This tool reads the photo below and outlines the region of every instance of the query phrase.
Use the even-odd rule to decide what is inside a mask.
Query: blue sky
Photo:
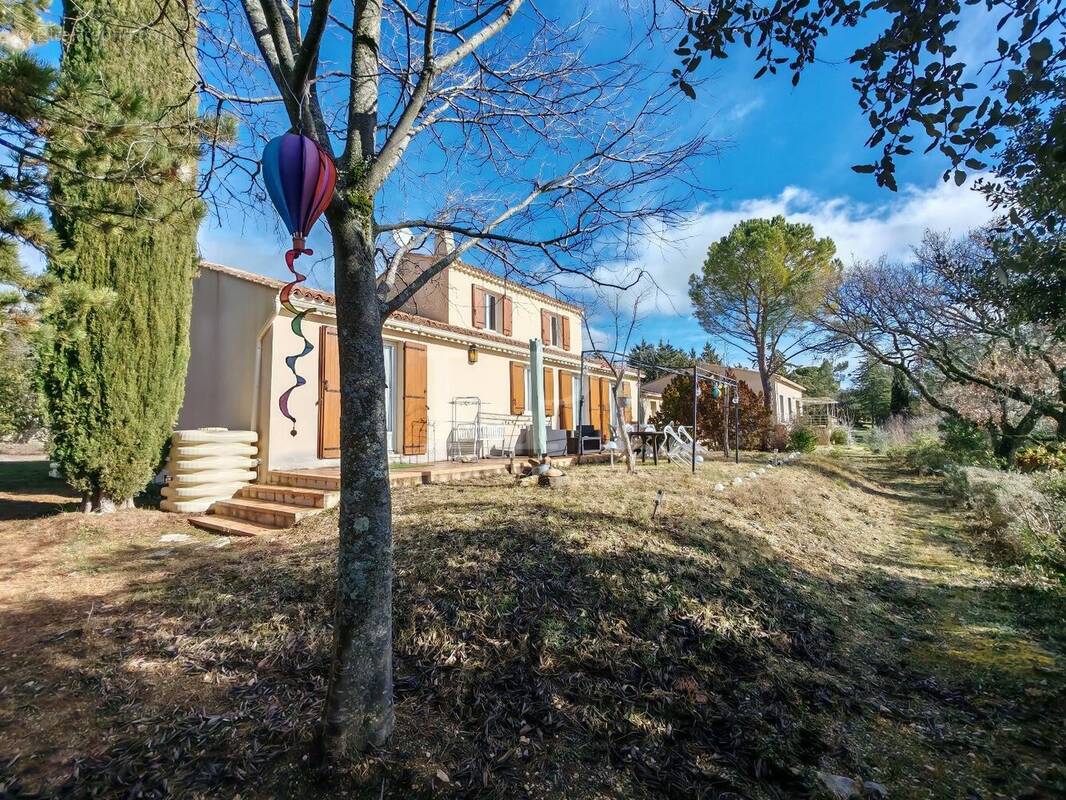
[[[644,305],[637,335],[698,348],[708,339],[691,314],[686,293],[687,277],[698,268],[708,245],[741,219],[778,213],[812,224],[819,235],[832,236],[845,263],[882,256],[904,257],[927,227],[961,233],[991,216],[980,197],[970,190],[941,182],[942,162],[935,156],[914,156],[901,160],[898,167],[899,193],[877,188],[871,176],[854,173],[849,166],[872,159],[862,144],[869,133],[850,83],[853,71],[846,59],[862,39],[861,31],[837,31],[820,47],[820,59],[794,88],[787,74],[752,80],[756,67],[749,54],[740,49],[728,60],[704,66],[697,101],[687,103],[677,122],[679,135],[705,124],[722,146],[719,154],[696,165],[702,187],[692,201],[688,222],[640,244],[631,263],[647,269],[656,283]],[[255,271],[281,275],[283,237],[264,220],[229,217],[222,227],[209,220],[200,237],[204,257]],[[619,19],[617,4],[605,0],[592,7],[586,34],[592,53],[606,53],[629,34],[629,20]],[[961,52],[981,55],[987,23],[976,13],[961,28]],[[647,48],[649,63],[666,71],[673,66],[672,40]],[[313,270],[311,280],[330,289],[330,266],[322,263]],[[410,202],[395,185],[386,190],[386,206]],[[741,357],[716,343],[732,361]],[[567,5],[558,3],[559,14],[573,13]],[[593,318],[593,327],[606,326],[606,320]]]
[[[701,347],[707,338],[691,315],[686,290],[688,275],[699,268],[707,246],[743,218],[779,214],[812,224],[819,235],[832,236],[845,263],[860,259],[905,256],[927,227],[961,233],[991,216],[978,195],[968,189],[942,183],[943,163],[935,156],[913,156],[899,161],[897,194],[877,188],[871,176],[854,173],[849,166],[872,159],[862,145],[869,133],[850,82],[854,70],[846,63],[865,31],[835,31],[819,48],[819,62],[809,68],[796,88],[785,73],[753,81],[755,67],[750,55],[738,47],[726,61],[703,64],[698,99],[684,104],[676,122],[679,137],[704,125],[721,145],[721,152],[694,165],[700,184],[684,224],[638,244],[631,264],[647,269],[656,285],[643,305],[638,335],[654,340],[661,337],[681,346]],[[280,278],[285,270],[281,255],[287,242],[268,203],[259,208],[223,207],[213,209],[199,234],[203,258]],[[581,30],[592,57],[600,57],[623,45],[643,22],[638,12],[625,16],[615,0],[593,0]],[[410,210],[426,204],[416,196],[458,188],[459,174],[448,171],[420,187],[394,179],[381,198],[385,210]],[[990,23],[975,7],[967,6],[960,34],[960,54],[974,64],[994,37],[988,36]],[[674,35],[642,49],[648,65],[667,73],[674,64]],[[322,260],[311,264],[310,282],[332,289],[332,265]],[[550,0],[539,8],[564,20],[579,12],[573,3]],[[332,58],[342,63],[347,43],[327,40],[323,69]],[[323,224],[310,239],[320,256],[330,256]],[[280,118],[266,126],[271,133],[283,133],[287,124]],[[432,158],[429,152],[412,148],[411,158]],[[490,175],[471,175],[489,182]],[[605,321],[593,318],[594,328]]]

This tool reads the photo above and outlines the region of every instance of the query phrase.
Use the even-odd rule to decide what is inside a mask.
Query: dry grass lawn
[[[223,797],[754,798],[809,796],[823,790],[817,771],[882,783],[891,798],[1049,798],[1066,796],[1066,627],[1066,585],[1059,579],[996,568],[974,548],[965,517],[946,509],[935,480],[907,476],[861,450],[828,450],[716,493],[713,485],[761,466],[707,463],[696,477],[668,464],[630,476],[604,465],[575,468],[566,490],[525,489],[504,478],[395,491],[397,733],[389,747],[324,783],[304,769],[303,755],[320,706],[327,666],[336,517],[325,513],[282,535],[227,543],[186,526],[181,517],[143,509],[98,518],[80,515],[37,465],[0,464],[0,797]],[[651,515],[659,488],[666,502],[654,521]],[[176,532],[188,541],[160,542]]]

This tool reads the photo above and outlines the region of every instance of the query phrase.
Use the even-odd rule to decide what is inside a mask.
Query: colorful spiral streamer
[[[285,134],[271,140],[264,150],[262,163],[264,179],[268,194],[292,237],[293,246],[285,255],[286,264],[294,278],[280,290],[280,304],[293,315],[291,329],[303,342],[302,352],[284,358],[295,379],[294,384],[279,397],[279,407],[283,415],[292,422],[291,436],[297,436],[296,418],[288,409],[291,392],[308,382],[297,370],[297,361],[312,352],[314,347],[303,333],[302,324],[308,309],[298,310],[290,299],[294,288],[307,278],[295,269],[295,260],[301,255],[313,255],[305,246],[306,236],[332,199],[337,176],[335,167],[329,155],[313,140],[299,134]]]

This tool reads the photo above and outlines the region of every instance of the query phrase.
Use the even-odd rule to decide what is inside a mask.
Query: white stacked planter
[[[172,436],[170,453],[166,469],[169,479],[162,491],[164,498],[160,505],[163,510],[184,513],[205,512],[214,502],[231,498],[244,487],[256,480],[258,463],[257,434],[253,431],[238,431],[221,428],[203,428],[195,430],[175,431]]]

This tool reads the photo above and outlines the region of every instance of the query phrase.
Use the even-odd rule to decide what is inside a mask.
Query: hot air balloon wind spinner
[[[295,260],[302,255],[313,255],[313,251],[306,248],[306,237],[331,200],[337,177],[336,169],[329,155],[313,140],[303,135],[288,133],[273,139],[265,146],[262,162],[264,179],[269,196],[292,237],[292,248],[285,253],[286,264],[294,278],[280,290],[279,299],[282,306],[293,315],[291,329],[304,342],[302,351],[284,359],[296,382],[279,397],[279,409],[292,424],[291,436],[297,436],[296,419],[289,409],[289,399],[292,392],[307,382],[297,371],[297,361],[312,352],[314,347],[303,333],[302,324],[308,309],[298,310],[293,304],[291,298],[294,288],[307,278],[295,268]]]

